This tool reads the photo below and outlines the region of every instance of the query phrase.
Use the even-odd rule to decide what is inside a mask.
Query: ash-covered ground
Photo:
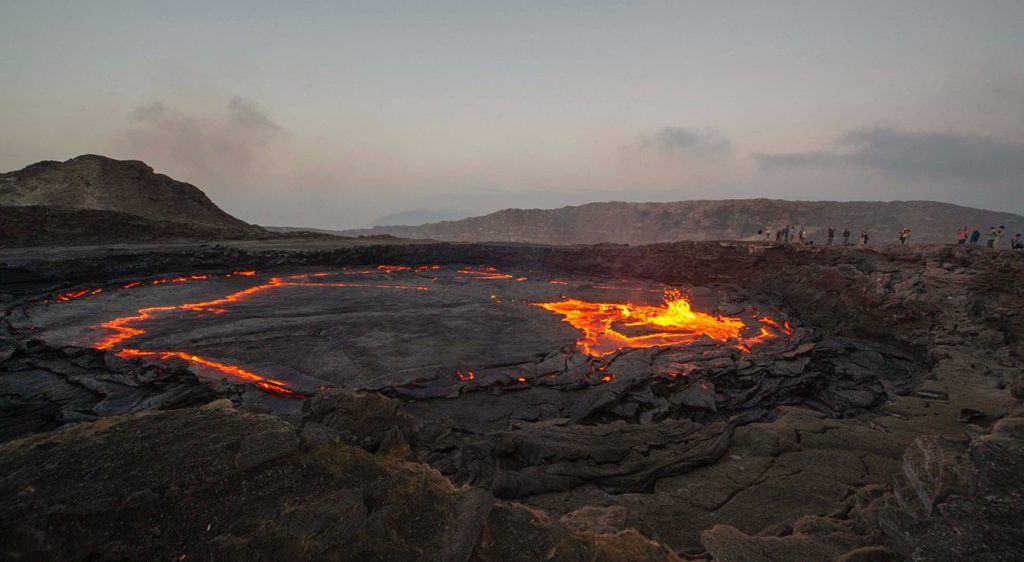
[[[691,558],[724,560],[957,558],[970,552],[982,559],[1011,559],[1022,552],[1013,522],[1020,514],[1021,419],[1012,391],[1021,373],[1021,256],[972,248],[933,247],[917,250],[808,249],[761,244],[692,243],[635,247],[577,247],[434,244],[293,248],[247,245],[1,255],[5,314],[0,360],[1,477],[0,532],[12,558],[263,557],[479,559],[610,559]]]

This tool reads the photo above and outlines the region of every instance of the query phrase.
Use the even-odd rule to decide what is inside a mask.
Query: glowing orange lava
[[[48,299],[43,301],[43,304],[49,304],[52,302],[68,302],[85,296],[98,294],[104,291],[103,287],[102,288],[88,289],[72,291],[58,294],[52,301]],[[191,275],[157,279],[147,282],[152,285],[157,285],[183,283],[200,280],[210,279],[212,275],[204,275],[195,274]],[[246,270],[242,271],[237,271],[223,275],[224,277],[243,276],[255,276],[257,272],[254,270]],[[133,281],[121,285],[120,289],[129,289],[143,285],[143,281]]]
[[[490,266],[481,266],[474,269],[473,267],[467,267],[457,270],[459,274],[480,280],[501,280],[516,279],[513,275],[501,272],[495,268]]]
[[[740,335],[748,327],[740,318],[716,316],[692,310],[690,302],[676,290],[665,292],[665,303],[660,306],[640,305],[629,303],[590,302],[577,299],[568,299],[556,302],[534,303],[534,305],[563,316],[563,320],[582,332],[583,336],[577,343],[580,349],[587,354],[596,357],[604,356],[626,348],[639,348],[669,346],[691,343],[704,336],[723,342],[736,342],[738,348],[748,352],[750,344],[777,336],[779,331],[771,329],[779,325],[770,319],[761,326],[761,335],[746,340]],[[651,331],[631,336],[620,331],[621,327],[642,327]]]
[[[374,283],[325,282],[309,282],[309,278],[324,278],[330,273],[293,274],[285,278],[272,277],[265,283],[247,288],[217,299],[173,305],[145,307],[137,310],[135,314],[116,318],[99,324],[99,328],[109,331],[107,335],[94,342],[93,347],[103,350],[115,350],[128,340],[146,333],[146,329],[137,325],[144,322],[155,320],[162,315],[176,311],[222,314],[228,312],[227,306],[245,299],[255,294],[279,287],[361,287],[416,290],[425,291],[430,288],[413,285]],[[212,369],[241,381],[250,382],[268,392],[287,397],[303,397],[299,393],[288,387],[284,382],[255,373],[239,366],[219,362],[179,350],[145,350],[123,347],[114,352],[121,357],[156,358],[162,360],[178,358],[193,364]],[[154,281],[153,284],[174,283],[208,278],[204,276],[193,275]],[[232,275],[251,276],[249,271],[239,271]]]
[[[287,397],[300,398],[304,396],[292,390],[282,381],[265,377],[234,365],[217,362],[195,355],[179,351],[146,351],[130,348],[126,348],[115,353],[120,357],[126,358],[137,357],[154,357],[165,361],[172,358],[178,358],[193,364],[213,369],[227,375],[250,382],[265,391]]]

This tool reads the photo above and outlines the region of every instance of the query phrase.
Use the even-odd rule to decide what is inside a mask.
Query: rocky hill
[[[849,228],[855,237],[862,230],[867,230],[875,242],[895,240],[899,230],[906,226],[912,229],[913,241],[946,242],[955,240],[956,231],[964,225],[984,231],[989,227],[1003,225],[1012,233],[1024,231],[1024,217],[1009,213],[990,211],[930,201],[862,202],[823,202],[752,199],[748,200],[700,200],[664,203],[603,202],[549,210],[533,209],[508,209],[482,216],[415,226],[385,226],[345,232],[349,234],[387,234],[410,238],[426,238],[451,241],[500,241],[551,244],[580,244],[613,243],[639,244],[689,240],[756,239],[758,230],[768,225],[776,229],[783,225],[804,226],[812,240],[822,244],[828,227]]]
[[[152,168],[140,161],[122,161],[96,155],[84,155],[63,162],[42,161],[17,171],[0,174],[0,204],[5,224],[0,230],[1,245],[23,245],[136,241],[152,239],[214,237],[243,238],[268,235],[263,229],[246,223],[221,210],[197,187],[154,172]]]

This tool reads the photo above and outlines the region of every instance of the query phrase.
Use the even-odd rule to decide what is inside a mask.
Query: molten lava
[[[509,280],[513,279],[520,280],[524,280],[526,278],[516,279],[513,275],[499,271],[495,268],[490,266],[482,266],[475,268],[471,267],[467,267],[457,270],[457,274],[480,280]]]
[[[52,301],[48,299],[43,301],[43,304],[50,304],[54,302],[64,303],[89,295],[95,295],[103,292],[104,288],[97,288],[95,289],[88,289],[65,292],[57,295]],[[210,279],[212,275],[198,274],[156,279],[148,282],[149,284],[154,285],[185,283],[193,281]],[[243,276],[254,276],[258,273],[254,270],[246,270],[242,271],[237,271],[223,275],[224,277]],[[121,285],[120,289],[129,289],[143,285],[143,281],[133,281]]]
[[[263,390],[278,395],[294,398],[300,398],[304,396],[292,390],[282,381],[265,377],[234,365],[216,362],[199,356],[179,351],[146,351],[130,348],[126,348],[116,352],[117,356],[125,358],[138,357],[155,357],[164,361],[173,358],[181,359],[193,364],[212,369],[235,378],[251,382]]]
[[[282,287],[362,287],[426,291],[430,288],[415,285],[374,283],[326,282],[310,282],[309,278],[325,278],[331,273],[312,273],[270,278],[266,283],[249,287],[217,299],[173,305],[145,307],[137,310],[135,314],[116,318],[100,324],[99,328],[109,331],[107,335],[94,342],[93,347],[103,350],[115,350],[116,355],[126,358],[155,358],[162,360],[177,358],[199,366],[214,370],[241,381],[250,382],[265,391],[286,397],[303,397],[283,382],[258,374],[238,366],[219,362],[179,350],[143,350],[135,348],[120,347],[128,340],[146,333],[146,329],[139,326],[143,322],[156,320],[162,315],[177,311],[218,314],[228,313],[227,306],[267,290]],[[202,274],[155,280],[153,284],[175,283],[208,278]],[[247,270],[226,275],[254,276],[256,272]],[[69,300],[90,293],[84,290],[80,296],[76,293]],[[388,273],[395,270],[383,269]]]
[[[583,352],[594,357],[601,357],[626,348],[639,348],[669,346],[692,343],[703,336],[723,342],[736,342],[737,347],[748,352],[750,344],[779,335],[780,330],[776,322],[768,318],[763,319],[759,336],[745,340],[740,334],[748,327],[740,318],[716,316],[693,310],[689,301],[676,290],[665,292],[665,303],[660,306],[640,305],[629,303],[590,302],[578,299],[533,304],[562,316],[563,320],[582,332],[584,336],[576,342]],[[649,331],[636,335],[629,335],[620,331],[623,327],[644,328]]]

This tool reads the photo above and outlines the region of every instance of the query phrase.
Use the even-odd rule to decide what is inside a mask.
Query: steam
[[[285,133],[254,101],[241,97],[232,97],[227,102],[221,114],[205,115],[178,110],[158,101],[147,103],[130,112],[130,126],[115,138],[114,144],[119,152],[149,163],[157,169],[173,170],[182,177],[206,185],[237,186],[258,175],[263,163],[272,157],[272,151]]]

